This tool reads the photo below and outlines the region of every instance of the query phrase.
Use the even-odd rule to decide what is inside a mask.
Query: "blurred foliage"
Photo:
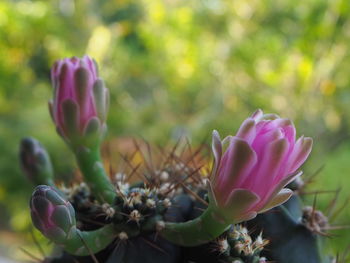
[[[111,108],[109,118],[109,138],[120,136],[138,136],[155,143],[175,141],[181,136],[188,136],[193,143],[208,142],[212,128],[218,129],[224,136],[234,132],[245,117],[257,108],[289,117],[295,121],[299,133],[314,137],[315,145],[312,158],[305,167],[306,174],[310,174],[325,163],[325,167],[312,187],[323,190],[333,190],[342,185],[343,189],[339,200],[345,200],[350,189],[350,169],[348,163],[350,156],[349,130],[350,126],[350,72],[350,2],[346,0],[310,0],[306,2],[289,0],[200,0],[196,1],[168,0],[1,0],[0,5],[0,141],[1,145],[0,166],[0,228],[23,234],[28,239],[28,231],[31,227],[27,205],[32,188],[19,171],[17,156],[19,139],[29,135],[38,138],[52,154],[58,176],[67,180],[72,172],[72,162],[67,148],[56,134],[48,113],[46,102],[51,96],[49,70],[55,59],[68,56],[89,54],[97,60],[100,66],[100,72],[111,91]],[[342,229],[332,241],[334,251],[342,252],[349,243],[350,232]],[[337,221],[343,224],[350,221],[350,208],[346,208]],[[333,195],[318,198],[320,207],[325,207]],[[19,250],[15,246],[10,253],[17,255]]]

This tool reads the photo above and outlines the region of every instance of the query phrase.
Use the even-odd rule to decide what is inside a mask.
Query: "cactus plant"
[[[193,152],[190,147],[179,153],[175,147],[169,151],[162,150],[158,163],[146,156],[143,161],[143,169],[126,158],[126,164],[130,167],[129,172],[118,171],[116,176],[107,173],[100,152],[101,144],[107,128],[106,121],[108,106],[108,91],[98,74],[97,65],[90,57],[86,56],[81,59],[75,57],[56,61],[51,73],[55,96],[49,104],[51,115],[58,132],[74,154],[84,179],[83,183],[74,183],[68,188],[57,187],[54,182],[53,171],[47,152],[35,139],[28,138],[21,141],[20,154],[21,166],[36,187],[30,201],[30,207],[33,224],[47,238],[61,249],[61,256],[45,258],[43,262],[110,262],[131,263],[144,262],[187,263],[194,262],[261,263],[276,260],[281,263],[308,262],[326,262],[329,258],[323,256],[317,246],[321,238],[316,231],[309,230],[316,225],[310,219],[314,214],[307,208],[302,210],[296,191],[285,186],[300,176],[299,168],[307,158],[312,148],[312,139],[303,137],[295,141],[296,131],[291,121],[259,110],[244,121],[236,135],[221,140],[218,132],[213,131],[212,150],[214,165],[210,170],[210,159],[205,156],[203,148]],[[326,220],[319,214],[319,225],[326,224]],[[145,156],[137,143],[136,152],[141,156]],[[135,173],[141,181],[130,180]],[[152,151],[147,143],[148,155]],[[195,161],[200,154],[202,161]],[[275,242],[279,236],[281,242]]]

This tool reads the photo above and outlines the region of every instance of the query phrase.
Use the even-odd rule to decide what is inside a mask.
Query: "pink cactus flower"
[[[98,76],[97,66],[94,61],[88,56],[84,56],[82,59],[75,57],[58,60],[51,69],[51,74],[52,84],[54,88],[54,95],[53,100],[49,104],[52,118],[56,125],[57,129],[61,136],[67,139],[77,135],[81,136],[90,131],[102,127],[105,123],[108,105],[108,91],[105,87],[103,82]]]
[[[228,136],[222,142],[217,131],[213,131],[213,140],[212,145],[215,161],[211,181],[211,197],[223,213],[228,218],[236,223],[253,218],[258,214],[266,211],[288,200],[293,193],[290,189],[284,188],[287,184],[296,178],[301,173],[297,173],[298,168],[304,163],[311,151],[312,145],[312,138],[302,137],[295,141],[296,131],[294,125],[290,120],[281,118],[273,114],[264,115],[262,111],[258,110],[250,117],[245,120],[235,136]],[[222,146],[227,143],[227,150],[223,153]]]

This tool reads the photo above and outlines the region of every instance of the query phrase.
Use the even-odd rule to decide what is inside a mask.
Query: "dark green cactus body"
[[[163,239],[155,234],[141,236],[125,241],[119,241],[114,250],[109,257],[106,263],[170,263],[176,263],[180,262],[181,254],[180,247],[177,246]]]
[[[251,229],[255,229],[257,234],[263,231],[265,238],[270,239],[270,244],[266,250],[262,253],[270,260],[282,263],[319,263],[330,262],[326,259],[322,259],[320,252],[321,237],[312,232],[302,224],[302,212],[301,201],[298,196],[294,196],[284,204],[256,217],[256,218],[248,222]]]
[[[51,257],[46,258],[43,263],[78,263],[95,263],[94,259],[91,255],[85,256],[78,256],[70,254],[64,251],[62,251],[60,255],[58,255]],[[111,244],[101,251],[93,255],[96,259],[98,262],[103,263],[101,262],[106,262],[108,258],[112,252],[115,247],[115,243],[111,243]]]

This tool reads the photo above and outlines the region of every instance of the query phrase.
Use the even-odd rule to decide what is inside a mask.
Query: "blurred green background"
[[[142,137],[153,143],[164,143],[186,135],[196,145],[203,141],[209,143],[212,128],[218,129],[222,135],[232,134],[246,117],[258,108],[293,119],[299,134],[313,137],[315,146],[311,157],[304,167],[305,174],[310,175],[324,165],[323,169],[310,186],[311,190],[335,190],[342,187],[338,204],[340,208],[349,196],[350,188],[350,4],[349,0],[312,0],[306,1],[282,0],[104,0],[1,0],[0,5],[0,234],[0,253],[15,258],[28,259],[19,247],[38,252],[29,245],[31,224],[29,219],[28,202],[32,187],[20,172],[17,157],[19,139],[25,136],[34,136],[44,144],[52,155],[58,176],[69,177],[74,167],[67,148],[56,134],[47,110],[47,101],[51,96],[49,70],[55,60],[63,57],[88,54],[95,58],[100,66],[100,72],[111,91],[111,107],[109,117],[109,138],[124,136]],[[332,231],[328,249],[341,254],[350,243],[350,229]],[[350,207],[346,207],[335,221],[333,225],[348,225],[350,221]],[[317,208],[326,208],[334,193],[317,195]],[[314,196],[310,195],[307,199],[311,205]]]

